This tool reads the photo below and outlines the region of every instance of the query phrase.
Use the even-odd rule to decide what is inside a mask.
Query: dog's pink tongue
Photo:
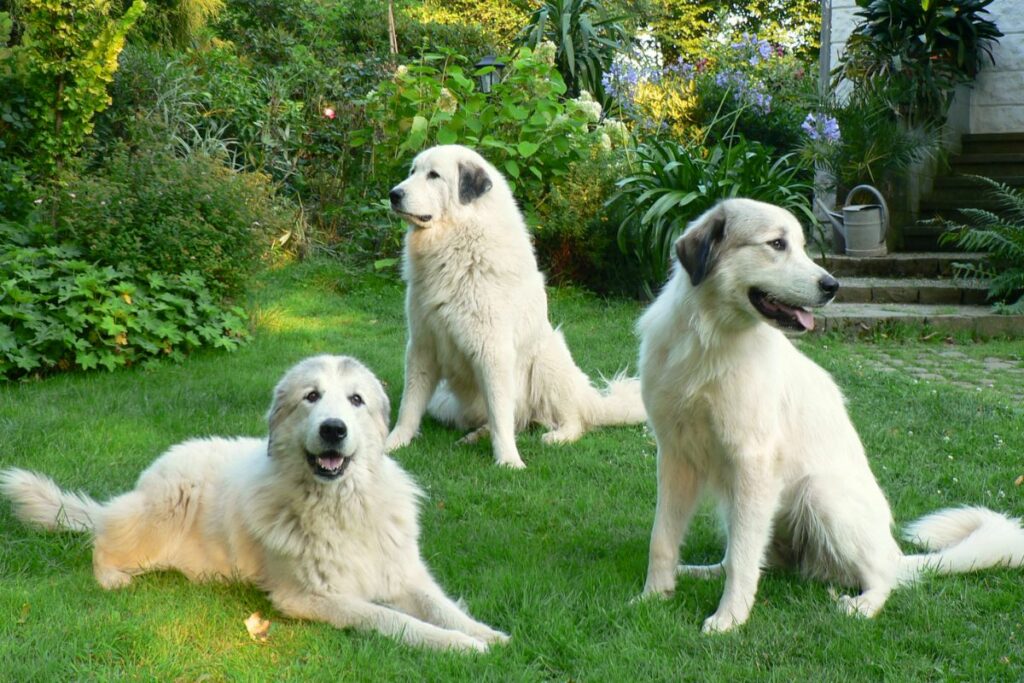
[[[801,308],[792,309],[798,322],[808,331],[813,330],[815,324],[813,314],[808,310]]]
[[[317,459],[320,467],[327,470],[333,470],[338,468],[342,461],[342,457],[339,456],[335,457],[328,457],[322,456]]]

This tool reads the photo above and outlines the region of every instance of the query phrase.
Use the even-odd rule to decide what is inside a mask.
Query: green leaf
[[[528,141],[520,141],[516,147],[517,150],[522,157],[527,158],[536,153],[540,146],[536,143]]]

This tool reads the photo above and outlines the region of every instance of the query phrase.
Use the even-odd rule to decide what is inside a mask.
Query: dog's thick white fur
[[[297,364],[278,382],[269,414],[269,438],[201,438],[174,446],[142,473],[135,489],[101,504],[84,494],[63,491],[47,477],[18,468],[0,471],[0,490],[14,501],[16,513],[23,521],[49,529],[85,531],[94,534],[94,572],[99,583],[108,590],[128,585],[134,576],[156,569],[178,569],[192,580],[231,579],[255,583],[267,591],[273,603],[284,615],[386,634],[413,645],[469,651],[485,651],[491,643],[507,641],[508,636],[472,619],[443,593],[421,558],[418,546],[418,501],[422,493],[409,476],[383,452],[389,417],[388,398],[375,376],[355,359],[341,356],[316,356]]]
[[[409,329],[404,388],[398,419],[387,441],[388,450],[407,445],[417,433],[425,410],[446,424],[473,431],[466,438],[472,441],[489,430],[497,464],[523,468],[514,434],[534,421],[549,429],[542,439],[547,443],[574,441],[592,426],[643,422],[645,418],[638,379],[613,379],[604,393],[598,391],[574,362],[561,332],[549,324],[544,279],[538,268],[529,235],[509,187],[502,175],[476,152],[463,146],[447,145],[427,149],[414,159],[409,177],[390,191],[391,206],[411,225],[405,241],[404,273],[407,284],[406,311]]]
[[[645,405],[658,443],[658,492],[644,596],[672,594],[678,574],[708,578],[725,573],[725,588],[717,610],[702,624],[705,632],[726,631],[748,620],[763,564],[794,565],[806,575],[860,589],[859,595],[840,597],[840,606],[851,615],[875,616],[895,587],[915,579],[922,571],[963,572],[999,565],[1024,566],[1024,534],[1019,521],[982,508],[946,509],[911,524],[906,537],[933,552],[905,557],[893,537],[890,507],[873,475],[839,389],[827,373],[797,350],[778,327],[801,330],[814,326],[809,307],[824,305],[833,297],[839,284],[805,254],[801,226],[789,212],[765,203],[738,199],[722,202],[695,221],[675,244],[678,260],[669,283],[639,321],[641,378]],[[702,489],[709,489],[720,502],[728,538],[723,562],[710,566],[678,566],[681,544]]]

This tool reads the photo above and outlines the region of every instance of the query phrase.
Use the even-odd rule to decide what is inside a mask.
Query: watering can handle
[[[862,184],[851,189],[846,198],[844,206],[849,205],[852,198],[859,190],[864,190],[874,195],[878,200],[881,207],[882,215],[882,233],[881,238],[884,243],[889,223],[889,212],[887,204],[882,195],[875,187],[867,184]]]

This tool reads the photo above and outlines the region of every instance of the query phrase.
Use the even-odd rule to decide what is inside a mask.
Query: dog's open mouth
[[[306,456],[307,460],[316,476],[327,479],[334,479],[340,477],[345,471],[353,459],[353,456],[345,456],[338,451],[330,450],[315,454],[307,451]]]
[[[755,309],[767,318],[783,327],[800,331],[809,331],[814,329],[814,315],[804,307],[787,304],[780,301],[770,294],[757,288],[751,288],[748,293],[748,297]]]
[[[432,215],[422,215],[414,214],[392,208],[394,212],[404,217],[410,218],[419,223],[427,223],[432,219]]]

